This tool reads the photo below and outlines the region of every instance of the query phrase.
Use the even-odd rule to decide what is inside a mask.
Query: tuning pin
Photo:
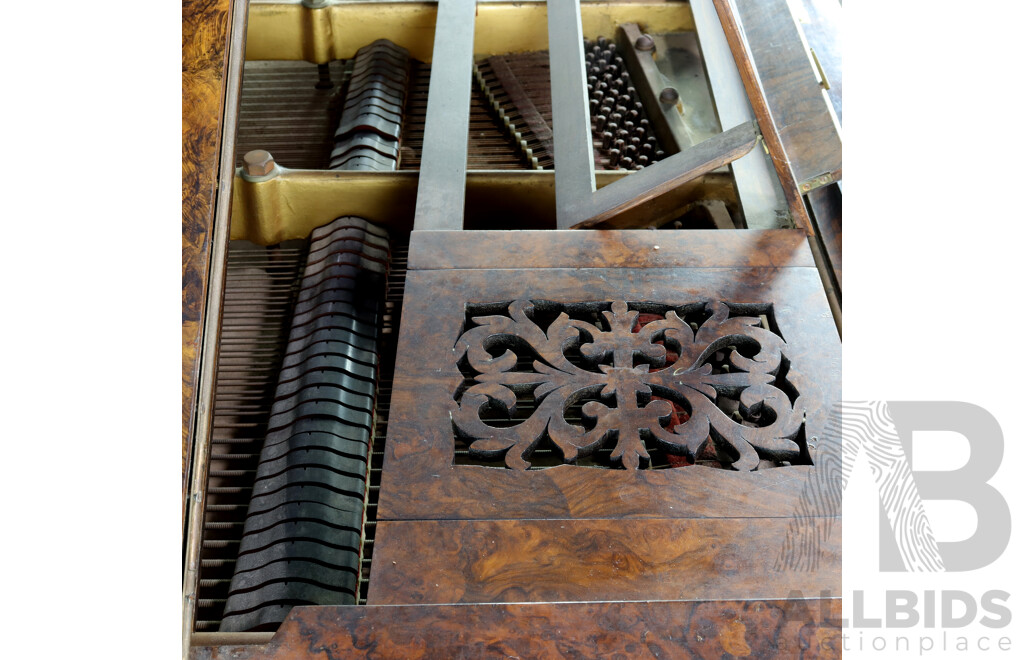
[[[617,112],[613,113],[610,117],[611,121],[615,122],[618,124],[622,118],[622,115]]]
[[[594,98],[589,98],[589,105],[591,113],[594,114],[598,107],[599,103],[598,99]]]
[[[620,166],[625,169],[629,169],[633,164],[633,162],[631,158],[627,156],[623,156],[619,161]]]
[[[631,121],[626,121],[623,125],[624,129],[628,132],[632,134],[635,128],[635,124]]]
[[[625,144],[629,136],[628,132],[623,129],[619,129],[616,133],[617,140],[620,140]]]
[[[620,139],[616,139],[613,143],[613,147],[619,151],[620,153],[624,151],[625,147],[624,141]]]
[[[611,132],[614,136],[618,130],[618,128],[619,128],[617,124],[613,122],[609,122],[606,126],[606,130]]]
[[[609,43],[607,47],[610,56],[615,53],[617,49],[617,45],[614,43]]]
[[[636,164],[633,169],[638,171],[644,169],[645,166],[642,164]]]
[[[632,144],[627,144],[624,151],[626,155],[632,158],[636,156],[638,150],[636,145]]]
[[[614,167],[618,164],[620,155],[620,150],[613,148],[608,152],[609,164],[610,166]]]
[[[606,131],[601,134],[602,140],[602,148],[607,149],[611,147],[614,138],[614,134],[610,131]]]
[[[637,169],[641,168],[645,166],[650,163],[648,156],[644,155],[640,155],[637,159]]]
[[[600,36],[597,39],[597,44],[603,49],[607,47],[608,45],[608,40],[606,37]]]
[[[653,156],[654,152],[654,147],[650,144],[645,144],[640,145],[640,153],[646,156]]]
[[[636,110],[631,110],[627,113],[630,118],[634,120],[634,121],[639,119],[640,115],[640,113]]]
[[[597,85],[598,81],[597,77],[593,75],[589,75],[591,76],[588,76],[587,81],[589,85]]]
[[[661,150],[657,150],[655,153],[655,157],[657,160],[661,160],[665,156],[665,152]]]
[[[610,64],[607,69],[608,72],[613,75],[613,76],[617,74],[619,70],[619,66],[615,64]]]
[[[598,131],[602,131],[607,121],[607,117],[602,114],[597,114],[595,120],[595,126]]]
[[[640,138],[642,142],[646,134],[645,128],[641,127],[636,127],[633,132],[633,134]]]
[[[592,94],[595,100],[599,101],[599,102],[603,99],[605,95],[603,91],[599,89],[597,91],[593,91]]]

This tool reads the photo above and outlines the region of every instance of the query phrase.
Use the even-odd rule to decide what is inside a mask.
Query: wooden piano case
[[[826,430],[829,412],[840,396],[840,341],[812,247],[803,229],[623,231],[599,230],[555,231],[552,172],[469,172],[465,223],[476,231],[411,231],[415,173],[333,173],[297,170],[278,183],[302,191],[301,202],[269,217],[254,182],[235,176],[230,236],[265,244],[298,238],[342,215],[359,215],[383,226],[408,248],[408,262],[394,326],[399,331],[390,399],[376,417],[384,419],[372,552],[364,604],[294,608],[276,633],[219,633],[195,630],[195,587],[203,530],[202,505],[193,505],[187,544],[185,644],[190,657],[723,657],[836,657],[839,653],[841,542],[837,445]],[[336,59],[353,53],[302,39],[308,7],[265,4],[250,16],[250,59]],[[477,53],[544,48],[524,36],[544,31],[541,4],[480,6]],[[362,25],[359,46],[381,36],[393,39],[428,60],[433,8],[417,3],[389,3],[371,26],[339,22],[348,31]],[[693,30],[693,17],[686,3],[584,3],[593,37],[619,21],[650,23],[666,31]],[[679,193],[680,206],[713,190],[737,203],[740,198],[725,174],[712,173]],[[205,496],[206,465],[193,476]],[[496,31],[503,17],[516,17],[509,31]],[[622,175],[608,172],[600,186]],[[346,10],[335,4],[334,21]]]

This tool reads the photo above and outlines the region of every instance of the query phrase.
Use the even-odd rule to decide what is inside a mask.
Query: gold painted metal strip
[[[385,38],[409,50],[412,57],[425,62],[431,61],[437,4],[424,2],[356,2],[332,3],[313,9],[298,3],[274,2],[251,2],[246,52],[246,60],[303,60],[319,63],[351,58],[359,47],[376,39]],[[548,49],[546,2],[523,2],[482,2],[478,4],[474,37],[475,55],[486,56]],[[584,2],[581,9],[584,37],[614,36],[618,24],[639,21],[648,32],[674,32],[695,30],[689,4],[680,2]]]
[[[356,215],[394,231],[408,231],[412,228],[419,171],[373,172],[343,172],[319,170],[293,170],[278,166],[277,175],[261,181],[246,181],[238,171],[234,181],[231,239],[243,239],[265,245],[308,236],[312,230],[344,215]],[[466,176],[465,228],[482,229],[520,228],[539,229],[555,227],[555,178],[553,170],[470,170]],[[666,195],[665,204],[677,210],[699,199],[719,199],[731,204],[736,202],[735,187],[730,174],[708,173]],[[595,174],[598,189],[629,175],[624,171],[600,171]]]

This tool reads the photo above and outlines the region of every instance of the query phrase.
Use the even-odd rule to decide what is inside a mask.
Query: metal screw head
[[[244,168],[247,174],[251,176],[264,176],[271,173],[275,165],[272,155],[267,150],[255,150],[246,153],[243,158]]]
[[[668,104],[677,102],[679,99],[678,91],[672,87],[666,87],[661,92],[659,96],[660,102]]]
[[[644,51],[652,51],[656,48],[653,40],[648,34],[644,34],[635,41],[634,46],[637,50]]]

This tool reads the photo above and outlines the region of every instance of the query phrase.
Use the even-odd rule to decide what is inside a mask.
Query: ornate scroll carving
[[[466,440],[473,458],[497,460],[503,457],[507,468],[529,469],[531,456],[542,443],[554,445],[564,463],[574,463],[610,445],[609,463],[633,469],[650,465],[649,447],[691,461],[710,454],[718,464],[738,470],[752,470],[769,465],[811,462],[803,439],[804,405],[791,380],[784,339],[770,328],[771,306],[705,301],[679,306],[650,303],[560,303],[518,300],[507,303],[467,306],[467,326],[454,346],[454,356],[467,379],[455,394],[453,422],[457,436]],[[570,423],[568,411],[579,409],[582,424]]]

